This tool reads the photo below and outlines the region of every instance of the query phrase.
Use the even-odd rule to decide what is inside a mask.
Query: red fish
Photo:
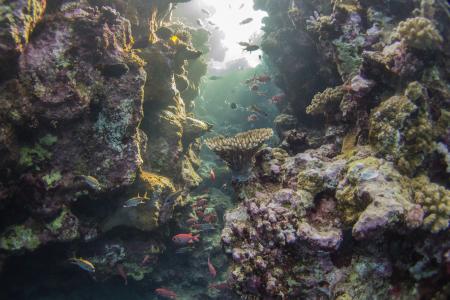
[[[203,218],[204,221],[208,223],[215,223],[217,219],[216,215],[214,214],[207,214],[209,215],[205,215]]]
[[[117,264],[117,271],[118,273],[124,280],[125,285],[127,285],[128,281],[127,283],[127,274],[123,265],[124,264]]]
[[[210,171],[210,177],[211,181],[215,181],[216,180],[216,176],[214,171],[212,168]]]
[[[204,214],[203,210],[196,210],[196,213],[197,217],[201,218],[205,215]]]
[[[155,291],[158,295],[164,297],[168,299],[177,299],[177,294],[174,292],[168,289],[164,288],[157,288]]]
[[[190,233],[186,234],[179,234],[175,235],[172,239],[173,242],[179,245],[185,245],[194,243],[199,241],[199,235],[193,235]]]
[[[141,265],[145,265],[149,263],[151,258],[150,255],[145,255],[143,258],[142,262],[141,260]]]
[[[279,103],[283,101],[285,97],[285,94],[281,94],[277,95],[271,97],[273,98],[270,99],[273,104],[275,104]]]
[[[255,122],[258,118],[259,117],[255,114],[250,114],[252,115],[249,115],[247,119],[249,123],[250,122]]]
[[[208,200],[204,198],[200,198],[202,199],[198,199],[196,202],[196,205],[199,206],[203,206],[207,204]]]
[[[214,278],[216,277],[217,273],[215,268],[211,262],[210,259],[209,255],[208,257],[208,267],[210,275]]]

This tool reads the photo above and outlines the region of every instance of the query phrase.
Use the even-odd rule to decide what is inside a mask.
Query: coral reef
[[[396,30],[398,34],[400,39],[409,47],[425,50],[428,49],[438,48],[443,41],[443,39],[431,20],[423,17],[416,17],[414,18],[410,18],[404,21],[400,22]]]
[[[378,296],[387,297],[393,287],[388,283],[395,269],[410,272],[410,276],[417,276],[414,270],[417,262],[410,258],[397,265],[389,248],[376,249],[378,243],[389,243],[389,236],[393,235],[405,243],[414,243],[413,252],[430,257],[442,255],[443,248],[438,247],[425,254],[420,250],[423,240],[414,236],[417,229],[437,231],[437,227],[445,224],[441,229],[448,227],[448,189],[435,185],[421,195],[417,189],[417,185],[426,186],[421,178],[411,179],[399,173],[392,163],[376,157],[369,147],[354,148],[351,155],[340,155],[330,158],[327,147],[315,150],[309,150],[291,157],[284,155],[278,173],[272,173],[270,184],[265,173],[258,173],[257,179],[241,187],[244,200],[239,206],[225,215],[226,225],[222,233],[222,243],[234,262],[231,269],[230,282],[242,296],[275,297],[284,299],[317,297],[321,295],[336,297],[344,293],[353,298],[365,298],[375,291]],[[256,169],[267,169],[263,166],[272,163],[280,150],[266,148],[257,163]],[[449,235],[443,233],[435,238],[448,246]],[[411,298],[417,291],[402,291]],[[422,200],[435,192],[435,200]],[[351,238],[344,234],[351,227]],[[438,211],[433,201],[441,203]],[[432,209],[427,209],[427,202]]]
[[[258,149],[262,146],[263,143],[273,135],[273,129],[265,128],[267,129],[257,129],[237,134],[233,137],[216,137],[205,140],[205,144],[225,161],[233,172],[238,176],[239,174],[243,175],[247,173],[252,165],[253,158]]]

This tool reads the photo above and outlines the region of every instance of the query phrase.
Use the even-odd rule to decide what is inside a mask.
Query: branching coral
[[[425,208],[426,216],[424,220],[424,225],[430,228],[432,232],[438,232],[447,228],[448,228],[450,217],[450,191],[444,187],[430,182],[428,177],[422,175],[412,180],[412,184],[414,191],[414,198],[416,203],[420,204]]]
[[[316,94],[313,98],[310,105],[306,108],[306,112],[311,115],[326,114],[336,112],[339,107],[339,104],[344,94],[341,86],[332,88],[328,88],[323,91]]]
[[[396,30],[400,38],[410,47],[423,50],[436,48],[443,42],[443,38],[433,24],[429,19],[421,17],[417,17],[413,18],[410,18],[404,21],[400,22]]]
[[[252,163],[254,155],[264,142],[266,140],[270,138],[273,134],[273,130],[269,128],[262,129],[257,129],[237,134],[233,137],[217,137],[205,140],[205,144],[225,161],[233,172],[239,173],[242,171],[247,172]]]

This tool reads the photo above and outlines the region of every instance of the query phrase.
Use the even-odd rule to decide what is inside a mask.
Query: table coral
[[[237,174],[247,172],[251,166],[254,158],[254,156],[263,143],[273,135],[273,130],[268,128],[264,129],[257,129],[237,134],[233,137],[216,137],[205,140],[205,144],[225,161],[233,172]]]

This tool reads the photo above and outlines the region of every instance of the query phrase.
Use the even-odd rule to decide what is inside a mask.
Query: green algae
[[[18,225],[8,228],[0,239],[0,249],[11,251],[19,250],[23,249],[32,250],[38,248],[41,243],[38,236],[34,233],[32,229],[27,227],[23,225]]]
[[[336,48],[338,56],[339,63],[337,66],[340,73],[342,77],[348,78],[356,73],[359,69],[363,60],[359,52],[359,48],[358,43],[347,43],[340,39],[338,39],[332,42]],[[365,40],[360,41],[357,39],[354,40],[357,42],[362,42]]]
[[[46,184],[47,187],[53,187],[56,183],[62,179],[61,173],[58,171],[51,171],[50,173],[42,177],[42,178]]]
[[[57,137],[52,135],[48,134],[43,137],[39,139],[38,143],[37,143],[32,147],[22,147],[20,150],[20,154],[19,165],[26,167],[30,167],[35,166],[36,169],[39,169],[38,164],[46,160],[51,159],[52,153],[48,148],[57,142]]]

